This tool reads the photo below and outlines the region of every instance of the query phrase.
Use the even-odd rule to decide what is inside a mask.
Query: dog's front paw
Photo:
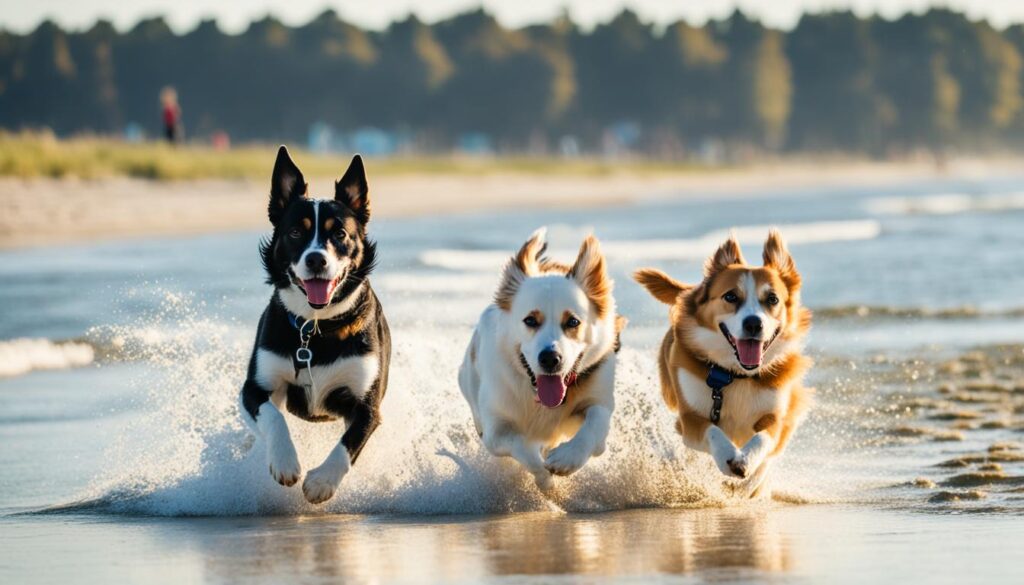
[[[551,490],[554,486],[553,478],[550,472],[546,470],[541,470],[533,474],[538,489],[545,492]]]
[[[269,471],[274,480],[285,487],[289,487],[295,485],[298,481],[301,475],[301,470],[296,451],[290,440],[287,444],[283,445],[272,446],[268,448]]]
[[[744,477],[738,472],[742,471],[745,476],[747,463],[743,454],[717,426],[710,426],[707,432],[707,440],[712,457],[720,471],[727,476],[734,477]]]
[[[550,451],[547,456],[544,465],[551,474],[563,476],[569,475],[580,469],[589,459],[590,454],[579,446],[570,441],[562,444]]]
[[[341,453],[332,453],[324,463],[307,474],[302,486],[304,496],[307,501],[313,504],[321,504],[331,499],[344,476],[350,468],[348,453],[343,448]]]
[[[731,473],[738,478],[745,478],[747,475],[749,465],[746,456],[741,453],[736,457],[727,461],[726,463]]]
[[[302,488],[305,499],[312,504],[320,504],[330,500],[333,496],[341,480],[341,476],[330,471],[326,471],[321,468],[315,469],[308,473],[303,483]]]

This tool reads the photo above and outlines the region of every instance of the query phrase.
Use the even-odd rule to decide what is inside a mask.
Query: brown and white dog
[[[808,409],[813,390],[803,387],[803,378],[812,362],[802,354],[803,340],[811,324],[811,312],[800,304],[801,277],[780,234],[772,229],[763,248],[763,267],[747,265],[735,237],[730,237],[705,264],[703,281],[695,286],[678,282],[657,269],[639,269],[633,277],[658,300],[670,305],[670,327],[663,340],[659,356],[659,369],[663,398],[670,409],[678,413],[677,428],[688,447],[711,454],[720,471],[730,477],[743,478],[736,488],[748,496],[757,494],[767,476],[770,459],[781,453]]]
[[[614,406],[613,389],[619,334],[626,321],[617,315],[611,284],[597,238],[590,236],[584,241],[572,267],[545,258],[544,229],[536,231],[507,265],[493,303],[485,309],[469,343],[459,374],[459,386],[471,408],[475,426],[487,449],[495,456],[511,456],[531,473],[542,490],[552,486],[552,475],[569,475],[580,468],[592,457],[603,453]]]

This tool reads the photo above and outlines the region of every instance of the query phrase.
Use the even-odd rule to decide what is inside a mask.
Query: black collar
[[[711,388],[713,404],[709,416],[709,418],[712,423],[717,425],[720,420],[724,397],[723,392],[724,388],[729,385],[737,378],[743,379],[747,378],[756,377],[756,375],[736,374],[710,361],[708,362],[708,374],[706,380],[707,387]]]
[[[302,333],[310,336],[333,332],[351,324],[358,317],[358,313],[355,315],[350,311],[340,316],[331,319],[309,320],[288,312],[289,321],[294,328]]]
[[[296,315],[285,309],[290,324],[304,336],[310,337],[335,332],[354,323],[362,316],[367,299],[365,292],[357,292],[352,294],[361,294],[360,298],[356,299],[351,308],[338,316],[328,319],[318,319],[308,320],[303,317]],[[350,296],[338,302],[344,302]]]

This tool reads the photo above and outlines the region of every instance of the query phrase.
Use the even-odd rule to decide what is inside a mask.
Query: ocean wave
[[[735,234],[741,245],[761,246],[770,227],[777,227],[784,235],[790,245],[843,241],[867,240],[877,238],[881,232],[881,224],[875,220],[852,220],[813,222],[773,226],[765,225],[740,226],[730,230],[715,230],[696,238],[686,239],[616,240],[602,241],[602,248],[606,256],[612,261],[653,260],[700,260],[710,255],[731,233]],[[456,270],[487,272],[496,272],[511,255],[512,250],[477,250],[433,249],[422,253],[418,259],[426,266]],[[552,256],[558,258],[571,258],[576,254],[576,249],[559,249],[551,252]]]
[[[815,318],[836,319],[882,319],[886,318],[897,319],[960,319],[983,318],[1019,318],[1024,317],[1024,307],[1019,307],[1003,309],[983,309],[972,306],[963,306],[943,308],[905,307],[878,305],[844,305],[840,306],[815,308],[814,313]]]
[[[915,197],[895,197],[875,198],[864,201],[864,209],[870,213],[880,215],[951,215],[974,212],[990,212],[1020,210],[1024,209],[1024,191],[998,194],[982,195],[973,195],[962,193],[952,193]]]
[[[39,370],[60,370],[86,366],[94,362],[95,355],[94,349],[90,344],[74,341],[56,342],[48,339],[36,338],[19,338],[10,340],[0,341],[0,377],[13,377]]]

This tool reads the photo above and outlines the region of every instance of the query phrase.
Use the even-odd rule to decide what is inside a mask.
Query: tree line
[[[791,31],[774,30],[737,12],[699,27],[681,21],[663,27],[647,23],[629,10],[592,29],[582,29],[566,17],[518,29],[505,28],[484,10],[469,11],[429,25],[411,16],[380,31],[364,30],[328,10],[305,25],[291,28],[268,16],[237,35],[223,33],[212,20],[176,35],[161,18],[146,19],[123,33],[104,20],[83,31],[66,31],[48,20],[26,35],[0,31],[0,127],[12,129],[49,127],[59,134],[118,133],[131,122],[158,133],[161,87],[173,85],[180,95],[185,123],[193,137],[224,130],[237,140],[303,140],[317,121],[343,130],[371,126],[405,134],[422,150],[451,148],[462,133],[485,133],[502,152],[543,148],[571,135],[585,149],[599,149],[615,125],[628,124],[638,129],[634,149],[666,156],[685,155],[715,143],[729,150],[847,152],[884,156],[924,149],[977,151],[1024,146],[1024,112],[1021,93],[1024,25],[1000,29],[950,10],[935,9],[890,20],[838,12],[805,15]]]

